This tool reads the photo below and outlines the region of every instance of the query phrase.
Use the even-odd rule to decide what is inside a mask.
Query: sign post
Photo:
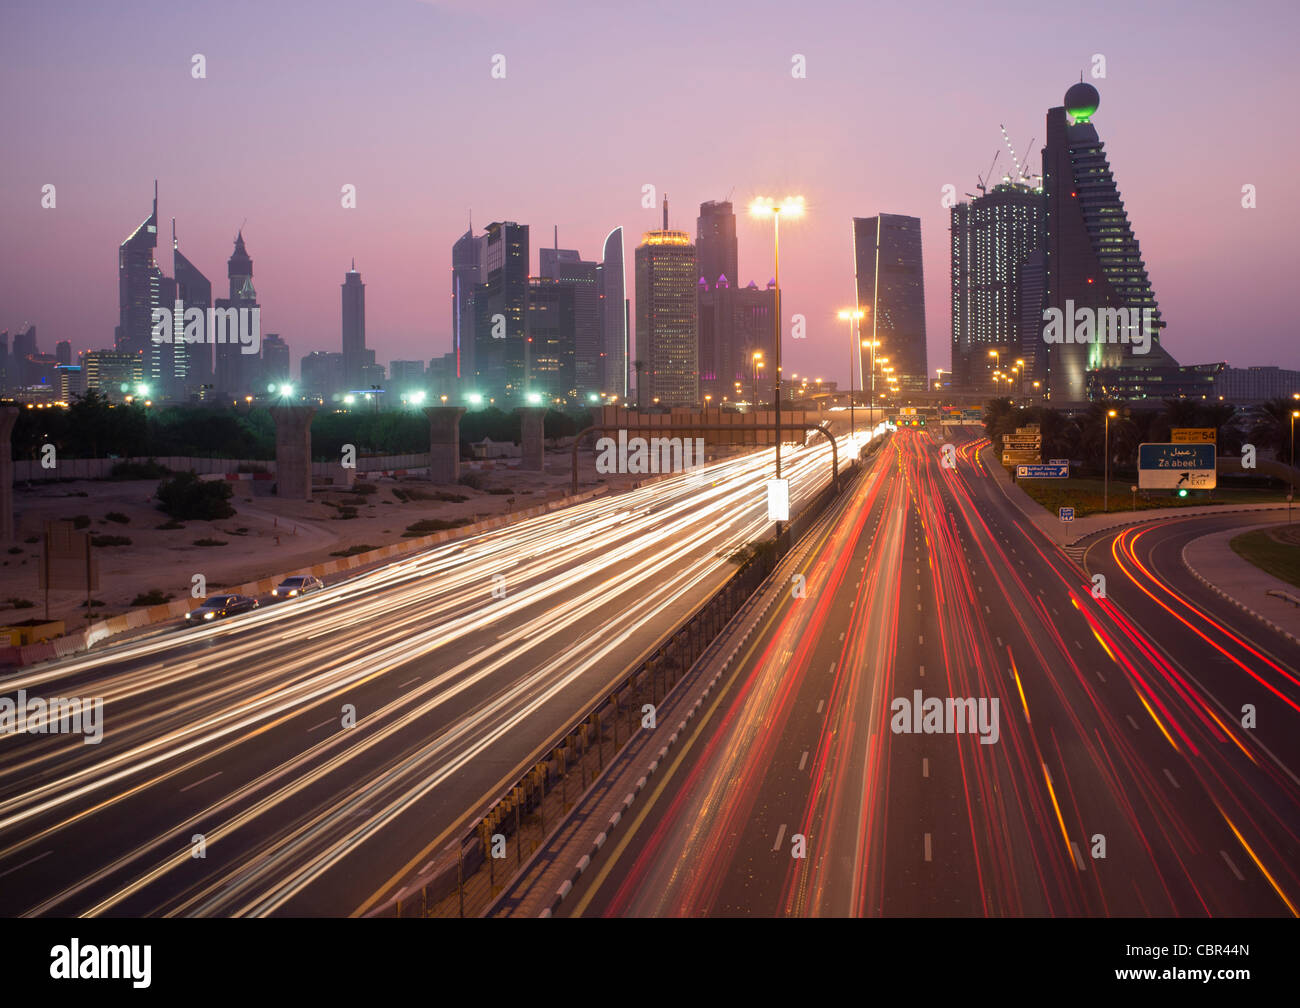
[[[1211,490],[1217,486],[1216,447],[1214,443],[1144,443],[1139,445],[1139,484],[1140,489]]]

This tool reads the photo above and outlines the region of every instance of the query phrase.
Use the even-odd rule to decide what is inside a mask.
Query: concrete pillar
[[[457,484],[460,476],[459,422],[466,411],[464,407],[438,406],[425,408],[424,412],[428,419],[430,432],[429,475],[431,482],[441,484]]]
[[[521,441],[522,454],[520,468],[529,471],[544,471],[544,418],[547,411],[545,407],[522,407],[517,410],[521,417],[522,436]]]
[[[276,473],[277,495],[284,498],[303,500],[310,500],[312,496],[311,463],[311,422],[316,410],[314,406],[276,406],[269,409],[276,427]]]
[[[12,434],[20,410],[17,406],[0,407],[0,543],[10,544],[15,538],[15,528],[13,498],[14,469],[12,455]]]

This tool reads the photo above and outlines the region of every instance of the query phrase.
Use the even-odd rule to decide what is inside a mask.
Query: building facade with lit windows
[[[1091,120],[1100,102],[1096,88],[1081,81],[1067,89],[1064,104],[1047,112],[1046,145],[1042,151],[1046,215],[1045,308],[1066,311],[1113,309],[1151,310],[1142,326],[1137,347],[1149,339],[1148,353],[1134,353],[1135,343],[1110,342],[1044,343],[1049,397],[1053,405],[1066,406],[1089,399],[1090,389],[1180,385],[1178,362],[1159,344],[1164,324],[1139,247],[1100,137]],[[1153,372],[1121,378],[1118,373],[1132,370]],[[1105,371],[1109,374],[1090,380],[1089,371]],[[1185,377],[1193,381],[1201,372],[1188,372]]]
[[[481,395],[484,401],[495,399],[497,406],[525,405],[526,318],[529,283],[529,226],[507,221],[488,224],[484,237],[484,281],[474,289],[475,332],[474,371],[466,383],[466,393]]]
[[[668,229],[668,200],[664,200],[664,228],[646,232],[635,252],[636,315],[634,362],[641,361],[636,396],[641,407],[693,407],[701,402],[699,379],[697,286],[699,278],[695,247],[688,233]]]
[[[597,284],[600,303],[602,355],[602,391],[625,402],[628,394],[629,348],[629,325],[623,245],[623,229],[617,226],[608,233],[603,246],[602,260],[598,270]]]
[[[861,328],[862,341],[877,342],[876,360],[886,356],[899,389],[924,391],[929,388],[920,218],[893,214],[880,214],[874,217],[853,219],[857,307],[866,312]],[[858,374],[870,381],[870,353],[859,346]]]
[[[1022,297],[1022,270],[1044,243],[1045,201],[1043,190],[1022,181],[1004,181],[968,202],[960,202],[951,208],[952,387],[972,391],[994,390],[993,372],[1000,358],[1004,375],[1017,359],[1026,361],[1020,380],[1032,380],[1033,358],[1026,358],[1041,340],[1041,309],[1028,320],[1022,317],[1022,300],[1033,304],[1033,297]]]

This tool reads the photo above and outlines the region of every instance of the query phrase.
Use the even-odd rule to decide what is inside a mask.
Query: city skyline
[[[1126,33],[1087,28],[1059,41],[1069,15],[1040,14],[1031,30],[1042,42],[1015,71],[987,70],[981,48],[996,51],[996,25],[951,19],[966,31],[959,56],[898,101],[851,56],[863,14],[813,12],[781,43],[766,41],[746,60],[709,55],[703,73],[742,80],[751,91],[744,110],[728,117],[723,143],[678,144],[646,154],[638,139],[686,115],[693,137],[714,129],[685,86],[653,93],[613,52],[581,52],[537,16],[519,9],[503,27],[461,8],[412,4],[373,20],[359,13],[351,35],[278,12],[260,40],[236,40],[235,18],[199,14],[176,57],[172,85],[159,89],[160,59],[125,71],[117,105],[103,108],[32,60],[25,14],[10,15],[4,74],[22,76],[31,98],[13,122],[12,141],[38,156],[23,159],[0,202],[25,244],[7,247],[0,277],[0,326],[12,329],[26,319],[76,351],[109,348],[117,305],[103,250],[137,226],[155,174],[168,215],[181,219],[186,256],[210,278],[239,226],[258,253],[268,312],[296,355],[332,346],[338,306],[325,292],[352,256],[365,268],[372,291],[367,322],[378,359],[428,359],[453,350],[450,313],[443,307],[452,245],[472,207],[476,220],[516,220],[548,233],[558,224],[564,245],[593,255],[613,226],[630,238],[656,226],[660,206],[642,207],[642,185],[674,193],[680,207],[729,198],[741,208],[755,195],[800,193],[808,200],[809,215],[783,231],[783,306],[806,316],[809,339],[786,344],[786,370],[847,378],[835,311],[853,298],[848,220],[881,212],[921,217],[930,370],[948,362],[949,329],[948,218],[941,188],[968,193],[1000,144],[999,122],[1036,169],[1044,115],[1080,71],[1104,93],[1098,120],[1160,302],[1166,348],[1180,361],[1300,367],[1300,351],[1288,336],[1284,253],[1291,243],[1282,167],[1297,156],[1297,140],[1253,125],[1280,118],[1286,85],[1246,88],[1232,72],[1276,64],[1285,79],[1295,71],[1275,53],[1283,33],[1245,32],[1218,74],[1207,74],[1195,48],[1174,48],[1183,27],[1162,23],[1156,13],[1125,11]],[[112,66],[112,43],[137,35],[152,52],[170,35],[171,21],[74,5],[64,17],[62,45],[86,74]],[[609,120],[601,131],[542,129],[527,122],[530,92],[548,94],[600,74],[635,115]],[[896,45],[865,44],[881,61],[882,80],[924,46],[956,51],[919,12],[890,12],[883,21]],[[460,136],[487,151],[495,128],[519,129],[542,147],[522,174],[506,157],[437,158],[447,136]],[[126,148],[117,138],[135,94],[180,122],[166,148]],[[268,153],[262,160],[234,151],[196,159],[192,150],[214,150],[218,112],[247,107],[244,140]],[[358,46],[356,67],[333,67],[326,83],[310,58],[278,50],[291,31],[348,53]],[[446,80],[467,98],[460,109],[419,108],[424,127],[411,137],[385,127]],[[741,213],[736,224],[750,278],[771,276],[771,255],[762,224]],[[643,29],[687,65],[705,44],[657,23]],[[465,50],[431,67],[417,58],[420,40],[444,31]],[[724,10],[690,18],[735,32],[738,44],[763,38],[755,25]],[[859,132],[834,98],[848,88],[872,103],[873,129]],[[1142,29],[1159,25],[1171,43],[1155,73],[1137,41]],[[1168,80],[1205,81],[1192,111],[1168,106]],[[381,27],[399,53],[380,67],[362,53]],[[358,142],[341,153],[316,124],[346,121]],[[70,300],[47,279],[56,266],[76,274],[81,296]],[[1183,128],[1189,114],[1199,123],[1231,123],[1231,151],[1209,147],[1221,127]],[[1187,242],[1187,201],[1216,242]],[[68,145],[71,131],[80,143],[101,144],[112,173]],[[541,36],[558,58],[539,63],[524,36]],[[252,70],[274,51],[283,68],[270,82]],[[364,110],[381,94],[394,94],[393,111],[376,117]],[[206,54],[206,78],[190,77],[191,53]],[[1244,184],[1257,186],[1258,210],[1240,207]],[[340,207],[342,185],[357,186],[357,209]],[[490,57],[507,56],[507,79],[492,79]],[[807,57],[807,78],[790,75],[794,52]],[[56,209],[39,206],[45,184],[57,186]],[[1092,77],[1094,53],[1107,57],[1107,77]],[[1233,111],[1248,101],[1261,112],[1243,122]],[[77,130],[59,131],[69,113]]]

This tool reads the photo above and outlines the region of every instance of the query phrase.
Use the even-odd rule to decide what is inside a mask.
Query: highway
[[[1295,730],[1300,694],[1296,653],[1188,585],[1168,564],[1180,522],[1115,533],[1113,558],[1099,545],[1088,551],[1085,571],[1037,532],[988,473],[987,443],[950,427],[957,468],[941,467],[941,434],[899,431],[816,541],[780,577],[805,576],[807,597],[785,592],[666,764],[557,912],[582,916],[1121,916],[1296,915],[1300,895],[1300,737]],[[900,704],[968,697],[988,718],[931,733]],[[1105,597],[1094,597],[1092,573],[1107,573]],[[1257,726],[1242,726],[1245,703],[1255,704]]]
[[[0,734],[0,913],[7,915],[345,915],[366,913],[418,877],[472,811],[497,798],[554,734],[610,688],[636,657],[727,577],[730,551],[769,532],[763,484],[772,465],[770,448],[433,549],[307,596],[199,628],[181,627],[5,677],[0,696],[103,698],[105,732],[98,746],[70,734]],[[796,509],[830,481],[831,452],[824,442],[786,450],[785,465]]]

